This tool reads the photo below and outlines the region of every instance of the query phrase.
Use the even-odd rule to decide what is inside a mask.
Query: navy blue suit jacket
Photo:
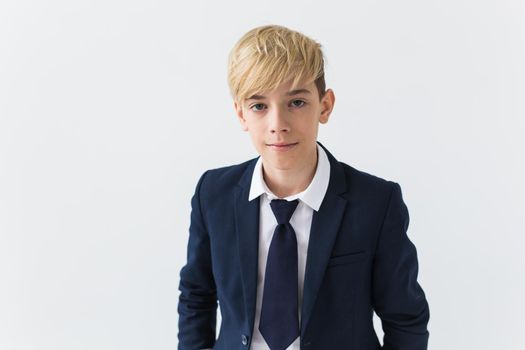
[[[409,223],[409,216],[399,184],[363,172],[335,159],[322,144],[318,142],[326,152],[331,166],[329,185],[319,211],[314,211],[307,254],[300,330],[301,350],[378,350],[427,350],[429,309],[425,294],[417,281],[418,265],[416,249],[406,234]],[[179,325],[179,350],[194,350],[208,348],[224,350],[249,349],[254,324],[257,281],[259,213],[259,199],[247,201],[256,157],[241,164],[208,170],[200,178],[191,201],[192,206],[186,265],[180,270]],[[373,310],[380,317],[384,333],[382,348],[373,327]],[[219,333],[216,339],[216,322],[217,300],[220,306],[222,320]]]

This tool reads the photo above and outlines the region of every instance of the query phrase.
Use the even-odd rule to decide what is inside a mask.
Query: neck
[[[264,159],[263,162],[263,177],[265,182],[268,187],[277,197],[282,198],[302,192],[308,187],[314,177],[318,161],[317,145],[312,154],[306,162],[302,163],[302,166],[292,169],[277,169],[264,166]]]

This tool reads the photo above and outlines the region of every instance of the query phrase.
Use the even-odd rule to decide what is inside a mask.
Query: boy
[[[416,249],[407,236],[409,217],[399,184],[365,173],[337,160],[317,139],[319,123],[327,123],[335,101],[334,91],[325,88],[323,55],[319,44],[302,34],[284,27],[271,25],[251,29],[236,43],[229,56],[228,81],[236,113],[243,130],[248,132],[259,156],[240,164],[206,171],[199,180],[193,196],[186,265],[180,271],[179,328],[179,350],[213,349],[296,350],[354,349],[359,350],[386,349],[427,350],[429,310],[425,295],[417,281],[418,267]],[[381,318],[384,334],[384,343],[382,348],[373,327],[373,310]],[[222,320],[219,335],[215,338],[217,299],[220,304]]]

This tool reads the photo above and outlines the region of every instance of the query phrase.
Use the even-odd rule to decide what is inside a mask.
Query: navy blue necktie
[[[277,220],[277,225],[275,229],[269,249],[265,275],[263,296],[259,328],[262,335],[271,350],[285,350],[299,335],[298,302],[298,264],[297,241],[294,229],[289,222],[298,204],[298,200],[288,201],[281,199],[273,199],[270,204],[272,210]]]

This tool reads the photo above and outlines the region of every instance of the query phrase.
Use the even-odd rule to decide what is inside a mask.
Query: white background
[[[191,197],[198,179],[205,169],[239,163],[258,155],[236,119],[226,80],[227,53],[247,30],[262,24],[281,24],[300,31],[324,45],[327,85],[335,91],[336,103],[329,123],[320,127],[319,139],[336,158],[356,168],[399,183],[411,217],[408,234],[419,249],[420,279],[431,308],[430,350],[523,349],[525,199],[524,135],[525,131],[525,4],[522,0],[342,1],[216,1],[179,3],[175,1],[10,1],[0,3],[0,350],[176,349],[177,342],[177,312],[179,272],[185,261]]]

